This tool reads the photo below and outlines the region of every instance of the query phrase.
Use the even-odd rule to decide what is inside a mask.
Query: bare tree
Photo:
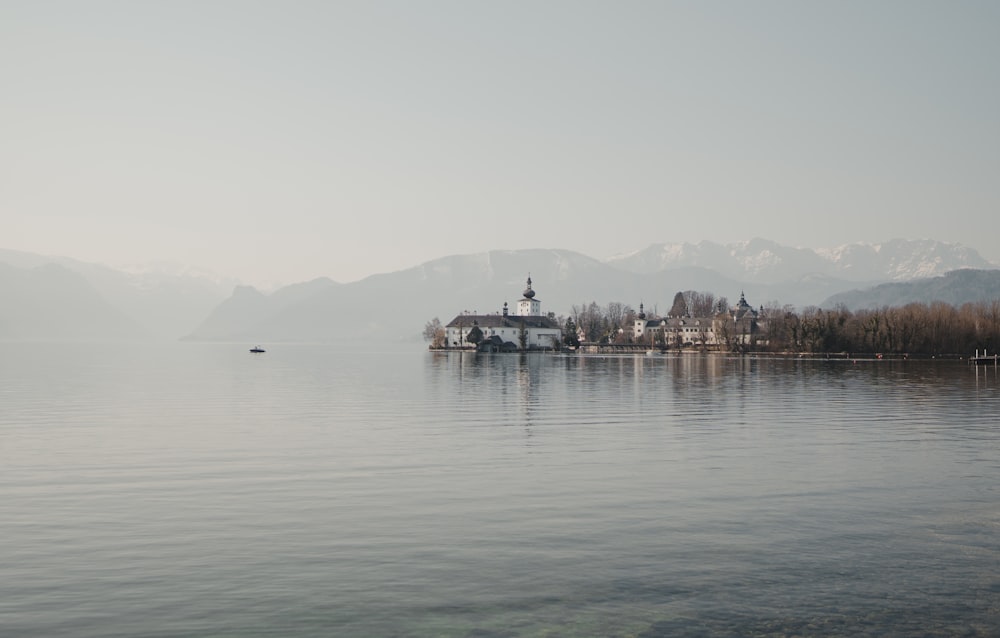
[[[735,342],[735,328],[732,316],[724,312],[717,314],[713,322],[713,329],[716,336],[716,340],[720,347],[728,351],[734,350]]]
[[[572,312],[576,325],[583,330],[586,340],[590,342],[598,342],[607,332],[604,318],[600,307],[596,302],[592,302],[581,306],[572,306]]]
[[[777,352],[785,351],[794,347],[794,341],[792,333],[794,310],[790,305],[781,306],[777,301],[770,301],[764,308],[765,330],[764,334],[767,341],[767,349]]]
[[[605,314],[608,329],[613,334],[624,328],[623,324],[626,313],[631,310],[628,306],[620,302],[609,302],[606,307]]]
[[[694,317],[707,317],[712,315],[715,311],[715,297],[713,293],[708,292],[686,291],[685,296],[687,302],[690,315]]]
[[[435,317],[424,326],[423,336],[425,340],[430,342],[430,348],[440,348],[444,346],[446,341],[446,332],[439,319]]]

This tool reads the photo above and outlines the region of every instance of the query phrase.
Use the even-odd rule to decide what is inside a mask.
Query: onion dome
[[[531,287],[532,282],[529,274],[527,281],[527,287],[523,294],[524,298],[531,299],[535,296],[535,293]]]

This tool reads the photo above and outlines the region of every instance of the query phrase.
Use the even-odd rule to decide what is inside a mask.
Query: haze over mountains
[[[375,275],[343,285],[326,278],[296,284],[265,294],[249,286],[231,286],[191,273],[126,273],[99,265],[0,249],[0,339],[58,340],[179,339],[255,342],[302,341],[335,341],[358,339],[417,340],[425,323],[435,316],[446,322],[463,311],[500,312],[504,302],[516,303],[530,273],[544,312],[568,315],[573,305],[618,301],[637,307],[641,301],[649,311],[666,310],[678,290],[708,291],[735,301],[743,290],[752,305],[779,303],[798,307],[828,304],[837,295],[889,282],[909,282],[911,296],[927,288],[918,282],[960,269],[987,270],[965,294],[955,282],[947,289],[954,303],[973,300],[962,297],[993,294],[992,280],[1000,281],[1000,271],[970,247],[927,240],[895,240],[881,244],[855,244],[827,250],[792,248],[761,239],[733,244],[654,244],[637,252],[601,261],[573,251],[535,249],[448,256],[396,272]],[[865,306],[865,301],[857,295],[843,298]]]
[[[683,266],[707,268],[734,279],[757,283],[781,283],[800,275],[819,275],[857,282],[904,280],[939,275],[958,268],[996,268],[972,249],[959,245],[927,240],[909,240],[895,239],[881,244],[857,243],[830,249],[816,250],[783,246],[768,240],[757,238],[749,241],[725,245],[704,241],[697,244],[655,244],[634,253],[612,258],[607,262],[633,272],[650,273]]]
[[[154,271],[133,273],[63,257],[52,257],[0,249],[0,339],[53,340],[115,340],[176,339],[197,326],[209,312],[232,292],[233,282],[213,280],[199,273]]]

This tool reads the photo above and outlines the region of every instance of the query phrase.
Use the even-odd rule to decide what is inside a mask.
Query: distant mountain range
[[[984,270],[963,269],[952,271],[940,276],[901,282],[886,283],[862,290],[853,290],[836,294],[823,301],[821,306],[826,308],[842,305],[851,310],[904,306],[910,303],[923,303],[942,302],[955,306],[970,302],[994,300],[1000,299],[1000,270]]]
[[[771,241],[757,238],[749,241],[723,245],[705,241],[698,243],[654,244],[642,250],[610,259],[609,263],[629,271],[640,273],[652,273],[680,267],[704,267],[736,280],[760,284],[783,283],[796,276],[821,276],[856,282],[897,281],[939,275],[960,268],[990,269],[997,267],[981,257],[975,250],[960,245],[927,240],[894,240],[879,244],[859,243],[821,250],[786,247]]]
[[[90,340],[133,340],[150,338],[139,323],[111,304],[82,275],[59,264],[49,263],[29,269],[18,269],[0,262],[0,338],[15,340],[52,340],[67,341]]]
[[[57,339],[158,338],[254,342],[305,341],[321,342],[381,338],[387,341],[418,339],[425,322],[437,316],[445,323],[460,312],[500,312],[505,301],[512,306],[520,298],[529,272],[544,311],[564,315],[575,305],[616,301],[664,313],[678,290],[707,291],[735,302],[742,290],[753,305],[778,303],[797,307],[843,303],[836,295],[892,282],[908,282],[916,291],[925,289],[920,282],[958,269],[979,269],[984,279],[1000,278],[1000,271],[972,249],[943,242],[895,240],[881,244],[856,244],[829,250],[790,248],[762,239],[732,244],[655,244],[637,252],[603,262],[573,251],[535,249],[448,256],[393,273],[375,275],[354,283],[340,284],[325,278],[288,286],[266,295],[250,286],[226,286],[192,274],[130,274],[93,264],[0,250],[0,339]],[[962,294],[957,283],[948,291],[957,304],[969,300],[961,295],[989,295],[994,288],[981,282]]]
[[[215,281],[201,275],[172,272],[128,273],[101,265],[71,259],[0,249],[0,339],[51,340],[117,340],[176,339],[199,325],[209,313],[233,291],[232,283]]]
[[[743,290],[754,305],[777,303],[797,306],[816,305],[838,292],[914,276],[943,273],[956,268],[989,268],[993,266],[969,248],[951,244],[897,240],[880,245],[862,244],[823,252],[784,247],[764,239],[726,246],[703,242],[698,244],[654,245],[644,250],[603,262],[573,251],[533,249],[450,256],[397,272],[376,275],[355,283],[337,285],[319,279],[294,295],[262,295],[251,289],[240,289],[187,338],[201,340],[281,341],[286,340],[329,341],[376,338],[382,334],[386,340],[416,338],[426,321],[437,316],[444,322],[463,312],[482,313],[501,312],[504,301],[512,306],[521,295],[529,272],[544,310],[568,315],[573,305],[619,301],[636,308],[642,302],[648,311],[667,310],[676,292],[684,290],[709,291],[734,301]]]

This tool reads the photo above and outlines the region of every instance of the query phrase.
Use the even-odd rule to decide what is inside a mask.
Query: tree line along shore
[[[611,345],[607,350],[633,351],[642,349],[777,353],[850,356],[859,355],[901,357],[964,357],[975,351],[996,352],[1000,344],[1000,299],[968,303],[956,306],[944,302],[912,303],[901,306],[851,310],[844,306],[824,309],[812,306],[799,310],[773,302],[754,310],[754,321],[741,327],[732,323],[733,311],[724,297],[688,291],[677,295],[670,311],[661,319],[653,312],[650,318],[621,301],[600,305],[595,302],[573,306],[568,317],[548,313],[562,328],[562,346],[572,349]],[[436,318],[425,326],[424,336],[433,349],[440,345],[442,327]],[[686,320],[704,326],[681,339],[672,325],[684,324]],[[642,328],[654,324],[663,328],[656,330]],[[461,344],[474,349],[476,343]]]

